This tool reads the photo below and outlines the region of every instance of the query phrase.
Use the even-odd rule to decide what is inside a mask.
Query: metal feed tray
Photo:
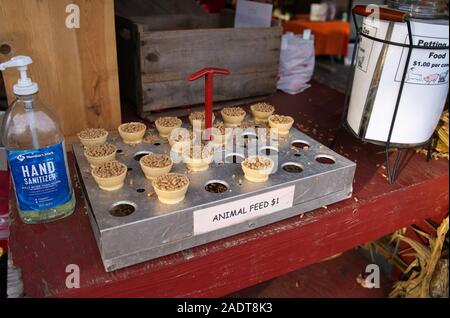
[[[170,154],[170,145],[165,141],[158,141],[131,146],[125,145],[118,136],[113,134],[109,139],[120,151],[116,158],[127,165],[129,169],[124,187],[118,191],[108,192],[99,189],[90,173],[91,169],[83,154],[83,147],[79,143],[73,146],[80,183],[84,192],[92,226],[106,271],[111,271],[183,250],[240,233],[306,212],[351,197],[353,180],[356,164],[341,156],[292,127],[288,140],[279,142],[278,153],[273,149],[257,148],[263,155],[268,151],[278,158],[278,169],[265,183],[253,183],[245,180],[240,164],[240,155],[231,155],[225,158],[227,163],[213,162],[205,172],[189,172],[190,185],[184,201],[174,205],[167,205],[160,202],[154,193],[150,181],[145,178],[135,157],[140,154],[149,152]],[[255,145],[251,142],[246,146],[240,145],[234,149],[236,153],[243,155],[249,150],[255,150]],[[205,188],[217,190],[217,185],[207,186],[209,182],[220,182],[225,192],[217,193],[208,192]],[[173,168],[173,172],[186,172],[185,163],[176,163]],[[304,144],[292,144],[300,141],[309,145],[309,149],[303,149]]]

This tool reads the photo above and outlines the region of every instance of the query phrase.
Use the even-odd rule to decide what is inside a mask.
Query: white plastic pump
[[[13,90],[14,94],[23,96],[26,95],[31,95],[37,93],[39,89],[37,83],[31,81],[27,74],[28,65],[32,64],[32,59],[27,56],[15,56],[8,61],[0,64],[0,71],[4,71],[8,68],[16,67],[20,73],[20,77],[17,83],[13,86]]]

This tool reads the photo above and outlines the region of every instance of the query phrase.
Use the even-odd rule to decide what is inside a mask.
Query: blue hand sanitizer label
[[[48,147],[39,149],[14,151],[8,151],[8,159],[18,201],[19,206],[22,211],[35,211],[51,209],[67,202],[70,198],[71,194],[65,162],[64,150],[62,143]]]

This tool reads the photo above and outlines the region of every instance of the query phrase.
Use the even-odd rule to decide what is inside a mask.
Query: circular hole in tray
[[[310,143],[307,142],[302,140],[294,140],[291,144],[291,146],[297,148],[297,149],[308,150],[310,147]]]
[[[227,163],[240,163],[245,160],[245,158],[242,154],[236,153],[232,153],[227,155],[226,154],[225,161]]]
[[[128,167],[127,170],[128,172],[133,170],[133,168]]]
[[[123,150],[119,149],[117,149],[116,152],[117,153],[119,154],[123,152]]]
[[[208,181],[205,185],[205,190],[211,193],[222,193],[228,191],[229,187],[229,186],[225,181],[219,180],[210,180],[212,181]]]
[[[294,156],[297,157],[301,157],[301,154],[299,153],[295,153]]]
[[[141,151],[136,153],[135,153],[133,158],[137,161],[138,161],[143,157],[151,153],[152,152],[145,151]]]
[[[268,147],[262,147],[260,151],[261,154],[264,155],[268,156],[277,155],[278,153],[278,149],[274,147],[266,146]]]
[[[136,190],[138,193],[142,193],[146,191],[145,189],[141,188],[140,188]]]
[[[160,146],[162,144],[158,142],[156,142],[152,145],[156,146]]]
[[[327,165],[335,164],[336,161],[335,158],[329,155],[317,155],[315,158],[316,161],[322,164],[329,164]]]
[[[282,165],[283,170],[290,173],[301,173],[303,170],[303,166],[297,163],[289,162]]]
[[[136,204],[132,202],[126,201],[121,201],[123,202],[118,202],[113,205],[109,212],[112,216],[117,217],[122,217],[130,215],[136,210]]]
[[[257,140],[258,140],[258,137],[256,133],[250,132],[245,132],[241,134],[241,137],[245,140],[249,140],[253,138]]]

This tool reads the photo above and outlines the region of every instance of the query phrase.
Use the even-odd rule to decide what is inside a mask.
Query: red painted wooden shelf
[[[449,168],[447,160],[433,160],[427,163],[424,155],[410,151],[402,163],[399,177],[395,185],[389,185],[385,177],[383,148],[368,144],[364,144],[347,134],[342,134],[334,150],[357,162],[353,198],[283,221],[192,249],[184,253],[177,253],[110,273],[104,271],[97,246],[89,223],[80,188],[76,185],[77,209],[73,216],[63,220],[43,225],[25,225],[20,222],[16,213],[12,215],[10,246],[15,264],[21,268],[26,294],[31,297],[115,297],[213,297],[226,295],[317,262],[323,259],[427,218],[441,217],[448,213]],[[301,129],[315,139],[327,144],[339,122],[343,103],[343,95],[323,85],[313,82],[312,87],[303,93],[295,96],[278,93],[268,100],[276,106],[279,113],[292,115]],[[67,274],[65,270],[68,264],[76,264],[80,266],[81,284],[80,289],[67,289],[65,283]],[[69,155],[70,167],[74,176],[73,157]],[[11,200],[14,210],[15,202]]]
[[[371,260],[356,250],[352,249],[329,259],[302,268],[276,278],[245,289],[227,296],[233,298],[386,298],[392,289],[393,281],[381,271],[380,274],[379,288],[365,288],[357,281],[357,277],[364,273],[367,265],[371,264]]]

